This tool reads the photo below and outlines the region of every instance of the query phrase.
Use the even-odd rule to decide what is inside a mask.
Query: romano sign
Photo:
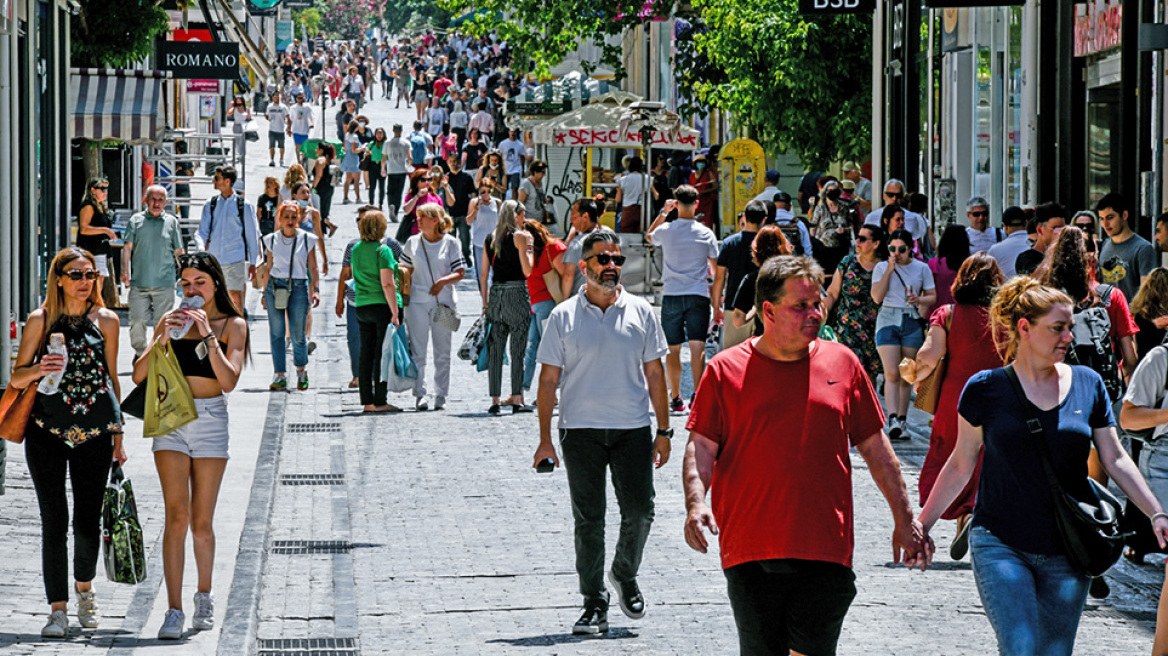
[[[233,80],[239,77],[240,67],[239,44],[235,42],[191,42],[163,41],[158,44],[158,54],[159,68],[171,72],[175,78],[200,79],[222,79]]]

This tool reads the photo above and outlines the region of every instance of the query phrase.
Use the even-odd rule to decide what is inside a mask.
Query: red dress
[[[957,442],[958,432],[957,405],[965,384],[972,376],[980,371],[1002,367],[1004,363],[994,344],[990,330],[988,308],[965,304],[956,304],[952,306],[941,306],[931,315],[930,326],[944,326],[951,307],[954,314],[947,337],[947,369],[941,383],[937,411],[934,417],[929,449],[920,473],[918,488],[921,506],[925,504],[941,470],[949,458]],[[966,487],[942,515],[943,519],[954,519],[972,512],[977,492],[981,466],[980,454],[978,463]]]
[[[695,211],[695,215],[703,215],[700,222],[718,233],[715,225],[721,222],[717,214],[717,205],[718,197],[717,182],[714,172],[707,168],[700,173],[695,171],[689,175],[689,185],[695,187],[699,194],[698,201]]]

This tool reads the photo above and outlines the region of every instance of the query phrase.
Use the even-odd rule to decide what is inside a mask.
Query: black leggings
[[[388,327],[392,320],[392,314],[388,305],[380,304],[357,306],[356,311],[361,345],[358,372],[360,403],[364,405],[387,405],[387,383],[381,379],[382,347]]]
[[[334,190],[333,185],[329,184],[327,185],[321,185],[316,191],[320,199],[320,206],[319,210],[323,220],[328,220],[330,216],[331,207]]]
[[[35,425],[35,418],[31,418],[25,440],[26,460],[37,495],[42,524],[42,565],[48,602],[67,602],[69,598],[67,537],[69,525],[69,512],[65,482],[67,467],[73,491],[74,580],[84,582],[94,580],[100,551],[101,514],[104,491],[109,474],[113,455],[112,437],[108,434],[94,437],[74,448],[69,447],[65,442]]]
[[[376,166],[373,170],[368,171],[369,179],[369,204],[381,206],[384,204],[386,193],[386,176],[382,175],[380,166]],[[380,195],[381,199],[379,203],[375,199],[378,187],[380,187]]]

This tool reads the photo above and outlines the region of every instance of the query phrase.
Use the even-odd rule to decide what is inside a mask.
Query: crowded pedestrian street
[[[254,291],[246,299],[253,352],[229,398],[231,445],[218,503],[215,562],[216,625],[210,631],[186,631],[176,645],[154,637],[167,609],[162,557],[163,499],[142,422],[132,418],[125,427],[126,473],[134,487],[146,551],[146,579],[135,587],[97,580],[103,624],[92,632],[73,628],[65,641],[42,639],[38,632],[43,621],[37,505],[22,449],[10,448],[0,521],[7,547],[0,578],[0,654],[438,654],[728,654],[737,651],[734,620],[715,546],[705,555],[688,548],[682,531],[686,513],[681,472],[684,432],[679,429],[671,460],[654,472],[656,512],[638,577],[648,610],[640,621],[610,613],[610,629],[601,636],[574,635],[570,629],[578,607],[568,480],[562,469],[540,475],[530,464],[540,434],[536,414],[490,416],[487,376],[462,359],[453,361],[445,409],[416,412],[410,393],[390,393],[388,401],[407,410],[392,414],[364,414],[351,377],[344,322],[335,315],[337,267],[321,279],[322,299],[315,309],[309,390],[268,391],[272,369],[267,320]],[[892,519],[862,459],[852,452],[857,594],[840,637],[839,654],[986,654],[994,651],[994,636],[978,596],[969,561],[948,559],[952,522],[936,530],[937,557],[924,574],[894,563],[890,546]],[[1141,567],[1122,559],[1107,575],[1113,591],[1105,601],[1089,600],[1078,629],[1077,654],[1144,654],[1151,639],[1164,557],[1151,555]],[[910,439],[894,443],[908,489],[914,490],[928,444],[928,416],[914,410],[908,417]],[[357,237],[356,204],[335,202],[331,218],[340,228],[326,245],[330,262],[340,262],[343,244]],[[376,98],[361,110],[372,126],[410,125],[415,111]],[[252,148],[246,165],[247,197],[255,197],[265,176],[274,174],[264,149]],[[469,277],[457,285],[463,327],[453,338],[459,344],[477,315],[476,285]],[[123,349],[117,365],[123,391],[131,388],[132,352]],[[618,506],[610,488],[605,519],[611,528],[620,525]],[[609,554],[618,536],[615,527],[605,535]],[[690,398],[692,383],[683,375],[681,397]],[[776,477],[800,463],[776,463]],[[191,597],[194,581],[188,576],[181,596]],[[674,425],[683,425],[686,413],[673,413]]]

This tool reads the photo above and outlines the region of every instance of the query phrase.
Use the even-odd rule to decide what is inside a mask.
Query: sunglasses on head
[[[890,247],[889,252],[899,254],[908,253],[910,249],[906,246],[900,246],[898,247]]]
[[[595,258],[598,264],[602,266],[606,266],[611,263],[619,267],[625,263],[626,257],[622,255],[611,255],[607,253],[599,253],[601,254],[590,255],[588,259]]]
[[[63,272],[66,277],[75,282],[83,280],[95,281],[99,276],[98,272],[94,270],[87,270],[83,271],[79,270],[71,270]]]

